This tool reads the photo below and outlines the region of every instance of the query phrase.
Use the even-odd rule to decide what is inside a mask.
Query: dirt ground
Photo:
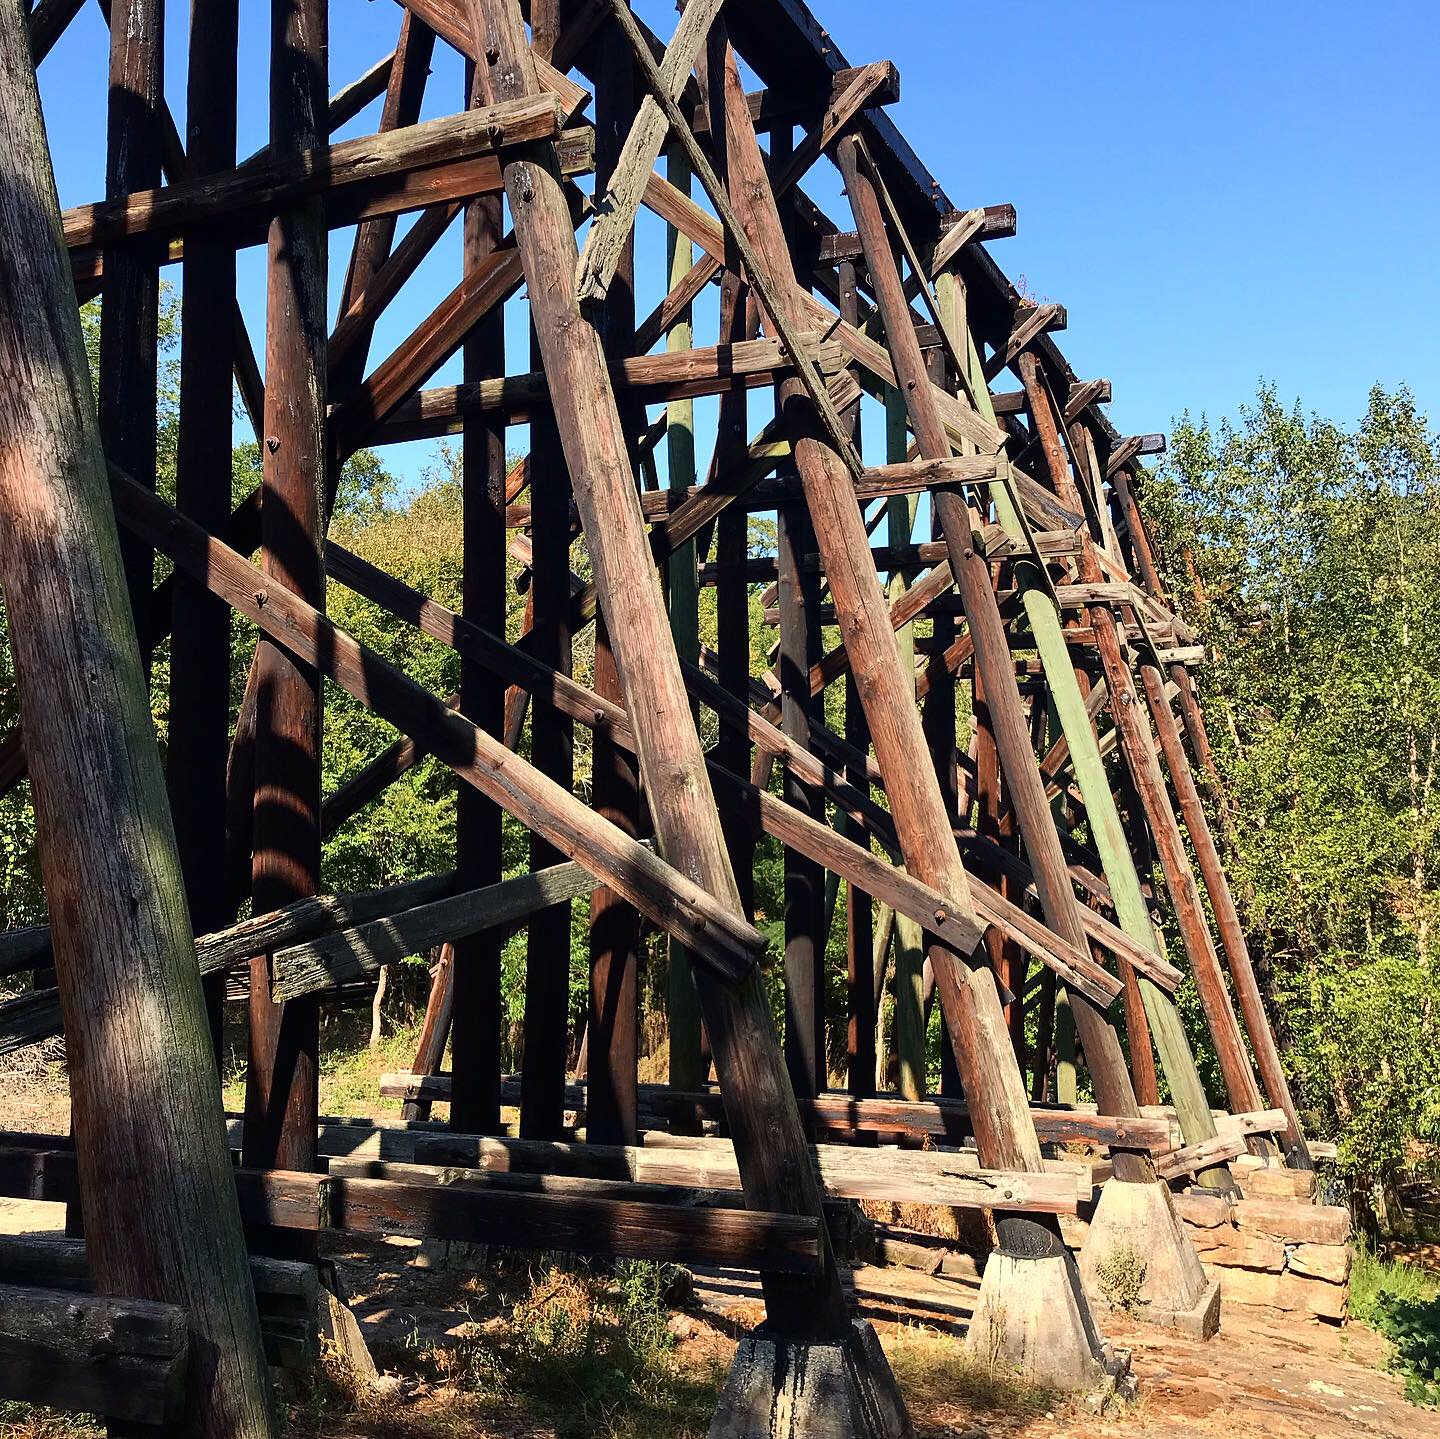
[[[1399,1380],[1384,1370],[1386,1342],[1360,1324],[1337,1327],[1237,1305],[1226,1305],[1220,1337],[1206,1344],[1114,1317],[1103,1326],[1113,1345],[1130,1351],[1140,1397],[1128,1407],[1096,1415],[1082,1405],[1049,1403],[979,1379],[961,1360],[959,1343],[975,1297],[973,1284],[896,1269],[861,1268],[852,1282],[859,1310],[874,1322],[906,1393],[919,1439],[981,1439],[985,1435],[1028,1439],[1211,1436],[1217,1439],[1440,1438],[1440,1414],[1407,1404]],[[466,1401],[449,1392],[475,1357],[474,1340],[534,1302],[533,1292],[487,1277],[487,1270],[439,1247],[392,1241],[372,1245],[340,1244],[330,1252],[359,1322],[388,1380],[385,1403],[353,1413],[343,1406],[308,1421],[301,1432],[335,1439],[386,1439],[393,1435],[433,1433],[539,1438],[562,1432],[504,1405]],[[695,1412],[703,1412],[740,1334],[762,1315],[755,1278],[737,1272],[701,1271],[692,1293],[669,1317],[677,1373],[695,1376]],[[64,1224],[60,1206],[0,1200],[0,1232],[42,1232]]]

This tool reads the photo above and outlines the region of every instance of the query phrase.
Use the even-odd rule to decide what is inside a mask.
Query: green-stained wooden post
[[[701,1017],[687,948],[672,938],[668,940],[668,985],[669,1083],[685,1091],[699,1089],[705,1082]],[[694,540],[674,549],[667,566],[667,586],[671,629],[679,658],[690,663],[699,663],[698,588]],[[680,398],[667,404],[668,488],[682,491],[696,484],[696,472],[693,400]],[[688,273],[695,259],[692,245],[674,226],[667,227],[667,285],[672,290]],[[688,158],[678,145],[671,143],[666,154],[668,181],[686,195],[691,192],[692,174]],[[666,351],[686,351],[694,345],[691,312],[688,306],[666,335]]]
[[[1094,844],[1100,856],[1121,928],[1132,938],[1159,953],[1157,941],[1093,727],[1075,675],[1056,604],[1035,577],[1031,564],[1014,565],[1016,582],[1047,681],[1052,704],[1070,748],[1072,768],[1084,802]],[[1214,1137],[1217,1131],[1190,1047],[1173,1000],[1143,975],[1139,977],[1143,1002],[1187,1145]],[[997,521],[1012,537],[1022,534],[1021,521],[1007,490],[995,486]],[[1201,1177],[1218,1187],[1230,1187],[1229,1169],[1218,1168]],[[1073,1092],[1067,1097],[1062,1047],[1056,1090],[1061,1101],[1073,1101]],[[1057,995],[1057,1048],[1063,1046],[1066,1029],[1061,996]],[[981,414],[993,419],[993,408],[984,385],[976,387]],[[978,373],[979,363],[972,335],[967,334],[972,372]]]
[[[907,917],[894,917],[895,971],[893,1026],[898,1092],[906,1100],[922,1099],[926,1086],[926,1043],[923,986],[924,943],[922,929]],[[892,387],[885,388],[886,460],[890,463],[904,462],[908,453],[907,409],[902,394]],[[887,541],[892,548],[911,544],[918,496],[893,496],[887,503]],[[896,631],[896,639],[907,674],[914,674],[916,653],[913,623]],[[892,605],[909,587],[902,571],[891,573],[886,594]]]

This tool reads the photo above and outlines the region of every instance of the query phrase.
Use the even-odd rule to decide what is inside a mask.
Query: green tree
[[[1229,868],[1281,1035],[1282,1049],[1317,1131],[1338,1137],[1340,1162],[1358,1197],[1386,1207],[1389,1187],[1419,1139],[1435,1138],[1440,1102],[1436,1065],[1436,921],[1440,908],[1440,798],[1435,784],[1440,741],[1440,443],[1408,393],[1375,389],[1359,426],[1349,428],[1281,406],[1271,386],[1231,424],[1181,419],[1163,469],[1146,488],[1146,510],[1156,519],[1170,584],[1213,649],[1199,678],[1228,806]]]

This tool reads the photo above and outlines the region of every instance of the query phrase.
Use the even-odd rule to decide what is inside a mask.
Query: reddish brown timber
[[[767,338],[688,350],[619,358],[610,363],[611,381],[630,403],[654,404],[687,397],[724,393],[739,386],[765,386],[794,371],[794,362],[779,341]],[[377,438],[380,444],[456,433],[466,416],[499,412],[512,424],[526,423],[536,409],[548,409],[553,401],[543,371],[422,390],[395,409]],[[970,464],[954,474],[955,480],[993,476],[993,462],[989,466]],[[665,503],[665,492],[654,492],[653,503]],[[838,361],[838,349],[830,346],[825,355]]]
[[[527,274],[532,316],[552,388],[566,399],[555,411],[629,713],[635,726],[641,772],[661,850],[681,872],[696,877],[737,926],[743,911],[673,645],[660,587],[643,530],[625,439],[598,334],[572,296],[578,250],[552,147],[540,143],[514,153],[505,166],[506,189]],[[726,984],[705,965],[696,965],[696,983],[736,1142],[747,1200],[758,1207],[821,1218],[820,1195],[803,1161],[803,1135],[759,976],[750,970],[742,983]],[[539,83],[516,0],[469,0],[470,35],[487,37],[476,61],[479,84],[491,100],[535,93]],[[803,1284],[766,1274],[764,1284],[771,1323],[803,1333],[848,1333],[847,1309],[821,1225],[822,1280]],[[647,50],[637,61],[654,65]]]
[[[1171,1181],[1215,1167],[1245,1152],[1247,1143],[1241,1134],[1225,1134],[1157,1156],[1155,1163],[1157,1174],[1163,1179]]]
[[[70,1060],[70,1092],[82,1184],[78,1193],[100,1288],[182,1307],[194,1344],[215,1356],[213,1367],[188,1387],[187,1427],[214,1439],[267,1439],[272,1433],[259,1328],[250,1287],[183,887],[133,620],[126,598],[76,299],[60,241],[55,185],[21,8],[0,7],[0,162],[7,201],[0,209],[0,369],[12,380],[0,389],[0,553],[22,725],[30,743],[31,786],[41,870],[50,911],[61,921],[54,940]]]
[[[1037,336],[1048,331],[1065,329],[1067,322],[1066,311],[1061,304],[1048,303],[1017,310],[1013,318],[1010,333],[983,367],[986,381],[993,379],[1031,345]]]
[[[334,577],[442,642],[482,663],[508,681],[526,685],[584,725],[603,731],[612,742],[629,749],[635,746],[625,711],[513,646],[469,623],[333,543],[327,548]],[[721,801],[749,813],[759,826],[838,874],[859,881],[864,888],[935,933],[960,954],[970,954],[979,935],[942,896],[778,800],[713,765],[711,770]],[[689,691],[732,727],[743,723],[761,751],[779,757],[803,779],[826,790],[840,806],[857,815],[893,851],[897,846],[888,816],[826,766],[804,752],[764,717],[756,714],[701,673],[687,666],[684,673]],[[1016,941],[1100,1005],[1107,1005],[1120,993],[1120,984],[1090,959],[1085,947],[1064,944],[1040,924],[987,889],[977,889],[974,899],[985,922],[1001,925]],[[1092,921],[1103,934],[1111,930],[1098,915]]]
[[[946,248],[938,247],[931,263],[931,275],[944,268],[955,249],[974,240],[1006,238],[1016,234],[1016,211],[1010,204],[977,208],[953,218],[953,223],[945,232],[943,244]],[[819,237],[817,258],[823,265],[863,259],[863,249],[858,233],[851,231],[826,234]]]
[[[459,1127],[490,1130],[500,1127],[499,1082],[502,1015],[502,937],[491,931],[443,948],[431,997],[448,1006],[458,1087],[450,1116]],[[470,418],[461,429],[462,608],[473,620],[503,626],[507,610],[504,503],[524,482],[524,465],[507,474],[506,431],[502,416]],[[503,810],[470,786],[463,786],[456,805],[456,857],[461,885],[471,889],[495,882],[503,877]],[[474,200],[465,211],[461,262],[467,275],[478,273],[503,241],[504,204],[499,192]],[[469,381],[503,370],[506,326],[503,307],[495,306],[470,330],[461,347],[462,379]],[[488,733],[509,745],[505,697],[476,666],[461,663],[460,711]],[[438,1070],[445,1050],[446,1024],[427,1007],[426,1021],[433,1067]],[[465,103],[472,107],[479,103],[472,63],[463,75]],[[526,620],[533,619],[532,595],[527,597]]]
[[[956,1100],[932,1097],[918,1101],[906,1101],[890,1094],[861,1099],[834,1093],[823,1093],[815,1098],[800,1100],[801,1112],[825,1130],[923,1134],[959,1141],[972,1132],[967,1105]],[[1043,1106],[1032,1106],[1030,1112],[1040,1141],[1046,1143],[1082,1143],[1138,1149],[1160,1154],[1173,1148],[1174,1128],[1165,1116],[1121,1117]],[[716,1089],[684,1093],[665,1085],[639,1085],[641,1108],[649,1115],[662,1118],[675,1110],[700,1110],[708,1119],[723,1119],[723,1103]],[[451,1091],[449,1074],[382,1074],[378,1092],[385,1099],[421,1098],[445,1103]],[[566,1086],[566,1106],[579,1112],[586,1109],[589,1090],[579,1083]],[[394,1151],[395,1157],[415,1155],[414,1145],[401,1142]],[[517,1091],[508,1083],[502,1091],[513,1098]]]
[[[482,58],[472,39],[473,29],[467,0],[400,0],[404,7],[420,17],[440,36],[471,61],[480,63]],[[590,97],[583,87],[570,80],[551,60],[564,58],[563,54],[552,55],[548,60],[543,54],[532,51],[531,60],[539,88],[561,100],[565,121],[573,120],[589,103]],[[603,12],[603,5],[577,7],[578,14],[566,25],[563,40],[563,51],[572,55],[581,47],[593,32]]]
[[[281,1002],[306,994],[332,988],[350,979],[376,975],[384,966],[485,930],[515,928],[536,912],[565,900],[590,894],[597,882],[579,865],[572,862],[532,872],[480,889],[447,896],[434,902],[275,951],[272,958],[272,998]]]
[[[888,606],[873,567],[868,564],[868,540],[849,476],[805,413],[803,392],[793,380],[781,391],[784,412],[794,425],[795,453],[830,586],[852,654],[852,664],[910,872],[943,893],[959,913],[970,919],[974,910],[969,882],[949,832],[944,804],[913,701],[913,679],[904,673],[891,634]],[[967,1086],[984,1118],[977,1125],[977,1140],[985,1162],[1017,1169],[1039,1169],[1039,1152],[1018,1072],[1005,1037],[993,978],[959,960],[937,965],[941,991]],[[724,88],[730,182],[740,215],[794,319],[804,310],[774,199],[744,101],[733,52],[726,57]]]
[[[183,1415],[189,1343],[184,1311],[174,1305],[141,1300],[77,1294],[68,1290],[0,1284],[0,1398],[94,1414],[116,1421],[147,1426],[174,1425]]]
[[[461,208],[458,204],[448,203],[429,208],[419,217],[397,247],[373,273],[348,304],[342,303],[340,315],[331,333],[328,354],[331,369],[332,387],[341,388],[336,380],[353,355],[366,356],[375,321],[438,241]],[[354,369],[363,372],[363,359]]]
[[[416,1056],[411,1070],[418,1074],[432,1074],[439,1071],[449,1039],[452,1020],[454,995],[454,944],[444,944],[431,971],[431,984],[420,1035],[416,1043]],[[402,1109],[403,1120],[428,1120],[430,1113],[429,1100],[407,1100]],[[498,1129],[498,1123],[488,1127]]]
[[[346,926],[359,925],[447,897],[455,892],[456,878],[453,872],[356,894],[314,896],[295,902],[284,909],[250,917],[224,930],[196,938],[196,957],[201,976],[210,976],[284,946],[301,943]],[[62,1033],[58,990],[47,988],[0,1003],[0,1054]],[[49,926],[40,926],[0,936],[0,974],[52,961]]]
[[[975,548],[979,519],[960,493],[944,489],[933,495],[934,512],[950,550],[950,565],[963,601],[981,686],[1008,796],[1033,872],[1048,927],[1074,947],[1084,950],[1086,941],[1081,915],[1037,764],[986,559]],[[950,454],[950,439],[915,334],[886,228],[883,183],[862,144],[852,137],[841,141],[836,154],[867,256],[867,261],[895,367],[922,457],[943,458]],[[1078,995],[1073,1007],[1090,1071],[1107,1111],[1135,1115],[1137,1106],[1117,1034],[1100,1009]],[[1117,1175],[1140,1182],[1149,1177],[1148,1166],[1132,1156],[1117,1156]]]
[[[808,95],[796,88],[766,89],[747,93],[746,100],[757,132],[812,122],[819,115],[832,108],[854,82],[863,76],[868,86],[874,73],[871,67],[845,68],[834,75],[827,90],[816,91]],[[871,93],[870,107],[896,104],[900,98],[900,74],[891,61],[875,62],[889,71],[885,82]],[[692,128],[697,135],[710,133],[710,126],[707,107],[699,106],[692,120]]]
[[[100,437],[106,453],[147,484],[155,484],[159,275],[154,257],[113,248],[108,251],[112,281],[109,301],[102,309],[95,385]],[[109,197],[160,184],[162,172],[163,8],[161,0],[114,0],[111,16],[107,102],[105,193]],[[139,610],[154,582],[154,555],[132,536],[124,536],[120,545],[132,610]],[[148,675],[150,664],[148,643],[141,639],[142,662]]]
[[[893,68],[886,63],[863,66],[826,108],[822,120],[796,149],[784,172],[774,180],[776,199],[783,197],[844,130],[881,94],[892,78]],[[725,263],[723,239],[710,246],[698,234],[686,230],[692,240],[706,248],[707,256],[696,262],[685,279],[675,287],[651,316],[639,327],[637,334],[637,350],[646,351],[717,274]],[[653,175],[647,189],[647,203],[661,192]]]
[[[501,184],[499,163],[493,154],[484,154],[472,158],[440,162],[420,169],[400,171],[389,178],[343,187],[331,194],[321,191],[324,223],[329,230],[389,219],[405,212],[428,209],[499,191]],[[586,128],[562,132],[555,140],[562,171],[567,176],[588,173],[593,167],[594,132]],[[106,275],[101,250],[85,246],[72,253],[72,272],[83,299],[101,291]],[[265,237],[264,212],[241,214],[238,232],[227,232],[230,243],[242,247],[262,243]],[[183,260],[186,242],[181,236],[165,240],[132,242],[152,252],[152,259],[165,265]]]
[[[225,867],[226,782],[230,732],[231,622],[228,606],[183,577],[175,582],[171,648],[167,780],[192,925],[201,932],[216,929],[234,917]],[[208,530],[218,531],[228,519],[231,503],[233,364],[229,349],[214,339],[235,321],[236,256],[225,237],[211,234],[191,245],[183,270],[179,417],[175,483],[177,508]],[[238,0],[220,0],[192,11],[188,68],[186,169],[189,174],[204,175],[233,168],[236,151]],[[206,1000],[217,1055],[222,1050],[224,978],[207,982]]]
[[[383,132],[403,129],[418,123],[435,42],[434,32],[410,11],[404,11],[388,79],[379,128]],[[395,216],[385,216],[362,222],[356,229],[338,309],[340,316],[347,315],[384,269],[391,253],[396,225]],[[338,363],[334,352],[333,337],[328,356],[331,395],[346,393],[363,377],[373,325],[364,324],[356,335],[354,343]],[[448,213],[448,206],[431,207],[425,219]]]
[[[267,248],[266,375],[261,492],[261,586],[272,581],[323,611],[325,586],[322,550],[327,495],[326,376],[328,237],[318,196],[301,194],[272,213]],[[319,891],[322,703],[321,675],[262,634],[256,645],[249,686],[255,696],[251,897],[257,910],[269,910]],[[267,959],[251,960],[246,1084],[247,1160],[260,1168],[312,1169],[315,1160],[313,1130],[318,1107],[319,1013],[314,1000],[281,1007],[269,999]],[[329,12],[325,0],[295,0],[272,10],[270,139],[272,155],[277,163],[318,145],[324,132]],[[308,1252],[282,1249],[275,1257],[309,1259]]]
[[[70,23],[83,6],[84,0],[39,0],[27,18],[27,30],[33,65],[37,68],[63,34]]]
[[[622,150],[596,202],[596,214],[576,267],[576,296],[582,303],[605,297],[628,245],[648,177],[663,147],[667,129],[666,117],[652,96],[644,96]],[[694,0],[683,9],[674,35],[658,71],[673,101],[684,90],[722,0]]]
[[[182,180],[163,189],[134,190],[115,199],[68,209],[63,216],[64,237],[70,249],[113,244],[146,236],[158,239],[206,225],[242,228],[246,219],[319,193],[390,180],[407,172],[495,153],[507,146],[558,134],[564,115],[553,97],[537,96],[312,148],[276,155],[268,164]]]
[[[1165,725],[1165,715],[1156,714],[1167,761],[1216,918],[1236,992],[1266,1093],[1284,1110],[1291,1164],[1302,1169],[1312,1166],[1298,1114],[1257,981],[1247,943],[1208,820],[1172,719]],[[1112,483],[1133,544],[1141,575],[1150,594],[1163,601],[1164,593],[1152,555],[1146,528],[1125,469],[1119,466],[1111,471]],[[1216,785],[1216,802],[1222,816],[1226,813],[1203,721],[1188,671],[1178,664],[1170,668],[1193,751]]]
[[[112,491],[122,523],[139,529],[181,567],[198,576],[300,662],[318,666],[325,675],[403,731],[414,733],[441,761],[619,891],[664,929],[678,931],[683,940],[727,975],[746,974],[765,941],[701,889],[636,842],[616,834],[581,803],[333,624],[284,587],[269,581],[254,566],[210,536],[206,536],[124,476],[112,474]]]
[[[420,384],[454,354],[472,328],[513,294],[523,281],[523,260],[511,237],[501,241],[465,273],[459,284],[434,308],[429,316],[379,365],[350,398],[330,415],[331,445],[341,461],[366,443],[375,428]]]

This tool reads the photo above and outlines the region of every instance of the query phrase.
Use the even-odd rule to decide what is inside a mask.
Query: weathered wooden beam
[[[673,645],[633,488],[627,447],[599,336],[573,299],[573,275],[578,252],[552,149],[541,143],[515,153],[506,164],[506,187],[527,276],[532,316],[552,386],[566,401],[555,410],[628,708],[635,726],[641,769],[662,852],[685,874],[696,876],[734,924],[744,929],[740,900]],[[820,1197],[809,1171],[798,1161],[803,1135],[758,974],[748,970],[742,983],[724,983],[703,964],[695,972],[717,1068],[732,1118],[747,1199],[760,1208],[820,1218]],[[492,100],[534,93],[539,83],[516,0],[468,0],[470,32],[488,37],[476,64],[479,81]],[[764,1281],[770,1320],[778,1326],[848,1332],[847,1308],[833,1264],[826,1262],[820,1281],[800,1284],[769,1274]],[[648,50],[636,60],[654,68]],[[614,12],[622,25],[630,16],[624,9]],[[828,1252],[821,1224],[821,1256]]]
[[[379,127],[381,132],[401,131],[419,122],[436,36],[428,25],[408,11],[404,11],[387,82]],[[339,316],[345,316],[360,302],[366,290],[374,286],[390,259],[396,226],[396,216],[390,215],[362,221],[356,230],[338,308]],[[352,321],[354,339],[337,361],[333,340],[327,354],[330,396],[347,393],[363,376],[374,322]],[[421,230],[437,223],[436,216],[449,213],[449,205],[432,206],[420,220],[430,220]]]
[[[362,1174],[345,1173],[342,1161],[334,1174],[238,1169],[234,1184],[248,1229],[261,1232],[275,1229],[314,1235],[326,1229],[353,1234],[448,1239],[495,1246],[696,1264],[725,1264],[796,1275],[814,1275],[820,1270],[822,1230],[819,1218],[753,1210],[605,1198],[589,1193],[548,1192],[492,1183],[479,1165],[458,1174],[452,1166],[365,1163]],[[74,1194],[74,1156],[60,1150],[13,1145],[0,1149],[0,1194],[64,1201]],[[565,1155],[581,1152],[573,1170],[603,1178],[622,1177],[609,1146],[474,1139],[488,1154],[497,1143],[553,1153],[556,1161],[547,1168],[566,1171]],[[1041,1201],[1076,1202],[1072,1176],[1042,1176]],[[736,1188],[733,1158],[727,1172]],[[378,1168],[384,1177],[368,1177]]]
[[[767,338],[731,344],[620,357],[609,363],[613,386],[630,402],[648,405],[773,383],[778,376],[794,372],[794,362],[780,341]],[[543,372],[536,371],[521,375],[503,376],[423,390],[395,408],[377,438],[381,444],[456,433],[466,416],[499,412],[511,423],[526,423],[534,412],[548,410],[554,403]],[[954,480],[974,478],[984,465],[971,465],[955,472]],[[817,346],[822,352],[822,364],[839,362],[838,348]]]
[[[30,773],[41,868],[50,912],[59,918],[55,955],[71,1064],[70,1093],[83,1184],[79,1196],[101,1286],[182,1306],[193,1343],[216,1357],[190,1389],[187,1412],[194,1431],[218,1439],[268,1439],[272,1432],[258,1324],[248,1283],[212,1056],[133,618],[127,605],[78,310],[59,237],[55,184],[20,6],[0,7],[0,172],[7,200],[0,208],[0,367],[15,381],[0,388],[0,559]]]
[[[403,731],[413,733],[463,779],[477,787],[532,828],[542,830],[572,857],[622,893],[661,927],[678,929],[692,946],[726,975],[746,974],[764,947],[764,939],[701,889],[636,842],[615,835],[581,803],[344,632],[281,585],[267,581],[254,566],[210,536],[200,533],[161,501],[146,495],[126,477],[113,475],[112,492],[122,523],[138,528],[179,565],[199,577],[303,663],[311,665]]]
[[[861,1098],[826,1091],[813,1098],[799,1100],[803,1115],[815,1121],[822,1131],[922,1134],[959,1143],[972,1133],[968,1108],[960,1100],[932,1097],[910,1102],[890,1093]],[[1042,1143],[1087,1143],[1162,1152],[1173,1147],[1176,1130],[1168,1118],[1160,1114],[1137,1117],[1105,1116],[1086,1109],[1069,1110],[1050,1106],[1032,1106],[1030,1113]],[[639,1098],[647,1117],[663,1120],[678,1110],[694,1110],[713,1120],[723,1120],[723,1100],[715,1088],[683,1093],[665,1085],[640,1085]],[[382,1098],[403,1099],[419,1095],[443,1103],[451,1092],[449,1074],[394,1073],[381,1075],[378,1091]],[[415,1158],[415,1131],[376,1130],[375,1143],[344,1150],[348,1154],[405,1159]],[[579,1113],[587,1109],[591,1090],[583,1083],[567,1085],[566,1105]],[[322,1124],[321,1150],[328,1153],[340,1153],[338,1139],[326,1140]],[[1264,1126],[1274,1115],[1232,1117]],[[518,1092],[509,1080],[503,1090],[512,1097]],[[331,1131],[338,1136],[341,1125]]]
[[[323,611],[325,588],[322,546],[327,512],[326,362],[328,239],[318,196],[291,196],[270,220],[267,255],[266,373],[262,478],[260,586],[273,582]],[[257,643],[249,683],[255,696],[251,901],[262,912],[318,892],[320,877],[321,738],[323,707],[320,675],[263,634]],[[246,1085],[247,1159],[253,1166],[305,1170],[315,1165],[313,1128],[318,1105],[319,1010],[312,999],[285,1008],[270,1001],[267,959],[251,960]],[[276,99],[270,110],[271,152],[278,164],[319,145],[324,133],[328,44],[328,7],[323,0],[291,0],[272,11],[270,79]],[[278,1257],[309,1258],[302,1250]]]
[[[65,242],[72,249],[146,239],[156,240],[212,225],[242,228],[247,218],[258,217],[303,198],[364,185],[375,187],[431,167],[498,153],[506,146],[557,135],[564,116],[554,97],[536,96],[333,143],[283,153],[272,144],[273,158],[266,164],[212,174],[203,172],[162,189],[138,189],[103,202],[72,207],[62,217]],[[500,183],[495,166],[487,190]],[[417,192],[425,193],[424,177],[418,177]],[[434,196],[434,200],[457,198],[446,193]]]
[[[648,177],[663,146],[668,126],[666,117],[653,96],[643,97],[627,139],[602,193],[597,197],[595,216],[577,264],[575,283],[577,299],[583,303],[605,297],[630,237]],[[704,46],[710,26],[723,0],[694,0],[683,9],[673,37],[658,70],[671,100],[678,99]]]
[[[0,1283],[0,1398],[101,1415],[111,1420],[146,1425],[174,1424],[184,1411],[189,1349],[185,1312],[176,1305]]]
[[[572,862],[528,873],[478,890],[468,891],[275,951],[271,963],[271,998],[280,1002],[333,987],[348,980],[376,974],[384,966],[483,931],[516,927],[535,913],[569,899],[587,896],[597,883],[581,865]]]

